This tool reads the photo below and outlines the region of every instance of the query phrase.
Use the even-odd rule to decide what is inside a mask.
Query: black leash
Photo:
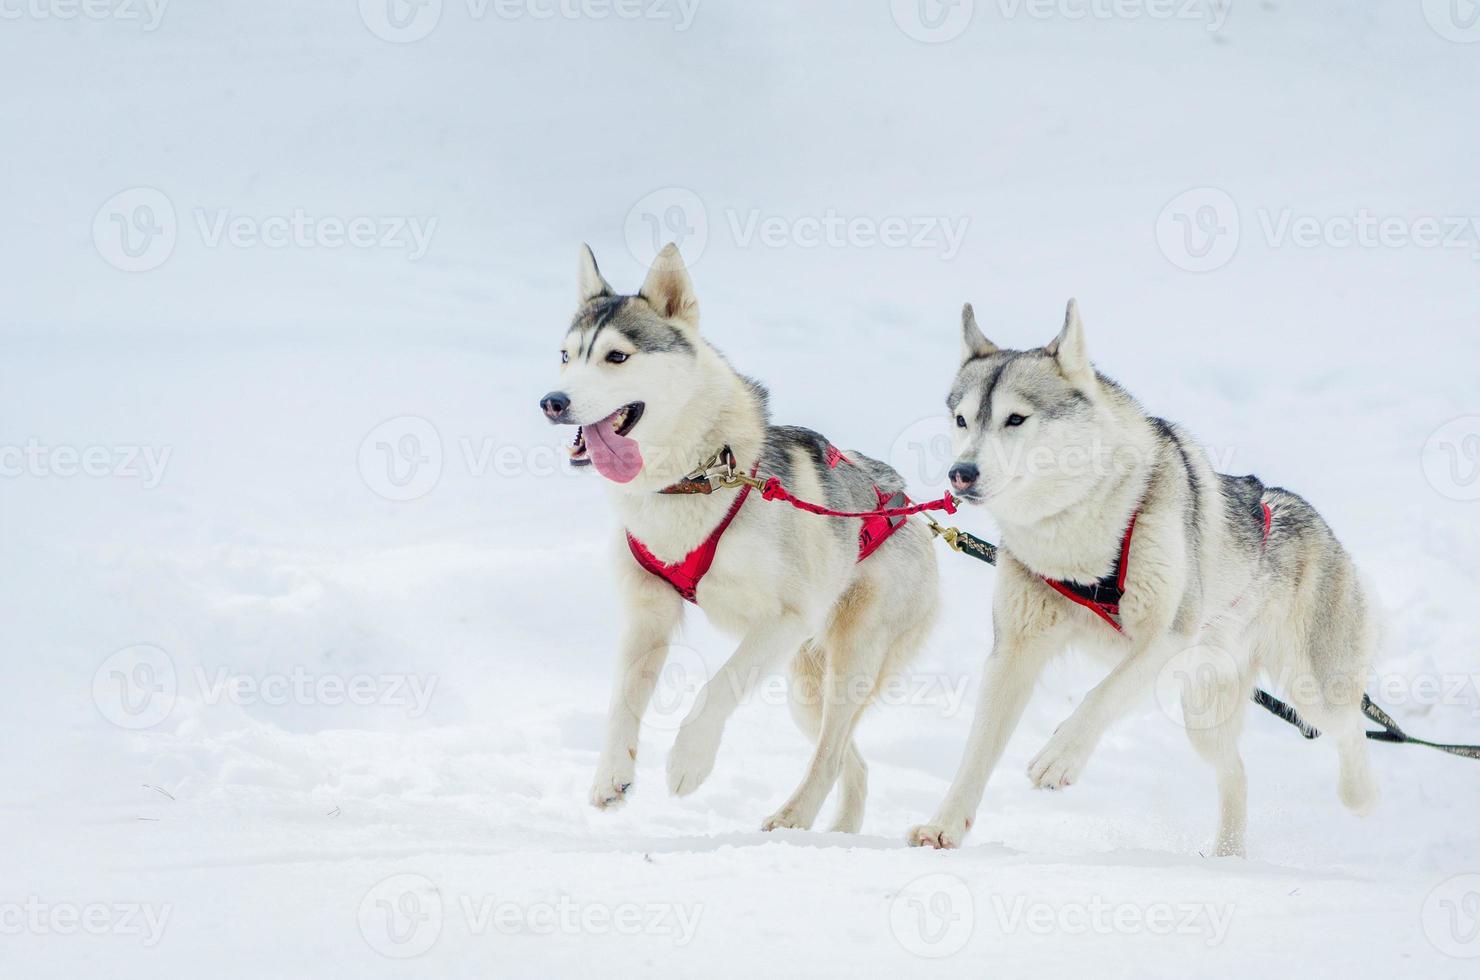
[[[1406,734],[1388,714],[1371,701],[1370,696],[1363,694],[1362,709],[1364,716],[1382,727],[1382,731],[1368,730],[1365,734],[1368,739],[1399,744],[1406,743],[1426,746],[1466,758],[1480,759],[1480,746],[1435,743]],[[1302,719],[1292,707],[1262,690],[1257,690],[1253,698],[1255,702],[1276,716],[1297,728],[1306,739],[1317,739],[1321,733]]]

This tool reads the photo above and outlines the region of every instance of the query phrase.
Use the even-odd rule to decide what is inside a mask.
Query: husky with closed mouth
[[[571,447],[571,464],[591,467],[604,478],[622,525],[614,541],[616,570],[626,617],[605,742],[589,799],[602,810],[622,803],[633,784],[641,721],[689,598],[719,627],[740,637],[739,647],[699,693],[667,760],[667,785],[676,796],[693,793],[711,772],[727,718],[772,666],[789,657],[791,714],[816,747],[800,787],[762,828],[808,828],[841,775],[841,793],[834,829],[856,833],[863,819],[867,769],[852,739],[862,709],[884,682],[917,652],[934,622],[938,575],[927,530],[916,522],[899,522],[865,555],[860,519],[817,516],[734,489],[693,492],[711,485],[695,470],[726,448],[735,470],[778,479],[797,497],[847,512],[871,510],[904,487],[894,470],[855,451],[841,452],[813,430],[770,424],[765,389],[737,372],[701,335],[693,286],[675,245],[665,247],[636,296],[618,296],[603,278],[588,247],[579,256],[579,308],[562,342],[560,384],[540,402],[551,423],[580,426]]]
[[[1000,570],[994,595],[993,644],[966,753],[947,795],[931,823],[912,829],[913,844],[955,848],[970,829],[987,784],[1045,663],[1068,646],[1104,655],[1113,666],[1028,765],[1028,777],[1038,788],[1066,788],[1079,778],[1105,729],[1161,683],[1179,681],[1183,720],[1196,751],[1215,768],[1220,801],[1216,854],[1244,853],[1247,783],[1238,745],[1246,705],[1261,671],[1287,690],[1296,709],[1337,745],[1341,802],[1360,815],[1373,807],[1378,793],[1368,762],[1360,695],[1379,634],[1376,610],[1347,552],[1309,503],[1286,490],[1215,472],[1205,454],[1179,426],[1148,416],[1130,395],[1091,366],[1078,309],[1071,300],[1063,329],[1047,347],[1024,351],[1001,349],[983,335],[968,304],[963,313],[963,359],[947,399],[957,459],[949,474],[954,493],[991,511],[1001,530]]]

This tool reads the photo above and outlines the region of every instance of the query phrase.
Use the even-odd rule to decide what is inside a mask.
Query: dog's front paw
[[[811,821],[807,819],[793,806],[788,804],[763,822],[761,829],[764,833],[780,829],[810,829]]]
[[[701,722],[686,723],[681,727],[667,762],[667,779],[670,792],[677,796],[686,796],[697,790],[712,771],[719,746],[721,732]]]
[[[633,759],[629,758],[624,761],[603,761],[598,767],[590,792],[590,803],[599,810],[616,809],[626,802],[626,795],[635,780],[635,767]]]
[[[1078,781],[1093,749],[1093,742],[1061,729],[1052,736],[1047,744],[1030,763],[1026,771],[1035,788],[1055,790],[1067,787]]]
[[[938,818],[936,822],[913,827],[907,834],[907,841],[911,846],[938,849],[954,849],[960,847],[973,822],[968,818],[946,819]]]

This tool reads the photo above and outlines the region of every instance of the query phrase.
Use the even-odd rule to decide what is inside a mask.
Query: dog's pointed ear
[[[692,284],[677,246],[670,242],[659,253],[642,286],[639,293],[660,315],[690,329],[697,330],[699,323],[699,309]]]
[[[963,363],[975,357],[984,357],[998,352],[999,348],[987,339],[977,324],[973,307],[967,302],[962,309],[962,357]]]
[[[1062,372],[1069,380],[1084,383],[1094,379],[1094,371],[1088,355],[1083,326],[1076,299],[1069,299],[1064,325],[1058,336],[1046,346],[1045,351],[1056,360]]]
[[[602,276],[590,246],[583,243],[579,250],[578,267],[578,296],[580,305],[584,306],[599,298],[614,295],[612,288]]]

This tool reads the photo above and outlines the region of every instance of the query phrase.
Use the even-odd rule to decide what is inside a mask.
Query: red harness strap
[[[803,501],[791,495],[775,478],[770,478],[762,488],[763,499],[785,501],[801,509],[824,516],[855,517],[861,520],[858,562],[862,562],[881,546],[905,521],[909,514],[934,509],[954,510],[954,503],[948,494],[943,500],[914,506],[902,492],[890,494],[875,488],[879,512],[850,512],[836,511]],[[721,522],[700,545],[678,562],[670,564],[661,561],[629,531],[626,537],[633,557],[646,571],[666,581],[686,600],[695,603],[697,586],[712,564],[721,538],[747,498],[752,486],[745,484]],[[828,445],[825,460],[830,469],[842,462],[854,465],[842,452]],[[758,463],[750,471],[755,474]]]
[[[1125,593],[1130,545],[1139,513],[1134,513],[1124,536],[1118,558],[1111,572],[1096,582],[1087,585],[1043,578],[1047,584],[1064,597],[1090,610],[1118,632],[1123,632],[1120,605]],[[1272,522],[1272,512],[1268,504],[1261,501],[1263,541],[1261,547],[1267,544]]]
[[[650,573],[665,580],[687,601],[696,602],[696,587],[711,566],[721,538],[747,498],[751,488],[747,485],[742,487],[721,522],[700,545],[678,563],[664,564],[640,541],[630,531],[626,534],[630,550],[637,562]]]

